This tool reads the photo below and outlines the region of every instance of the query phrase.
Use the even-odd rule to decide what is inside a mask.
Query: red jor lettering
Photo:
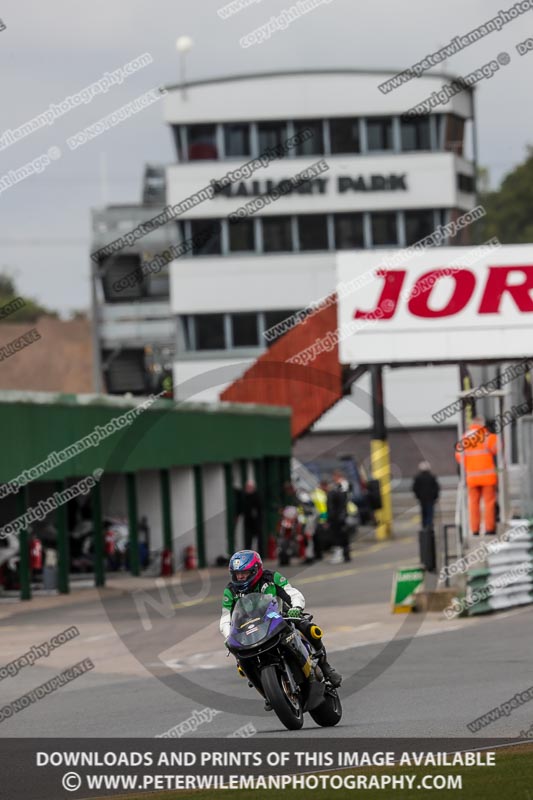
[[[376,312],[380,309],[383,313],[380,316],[381,319],[390,319],[395,313],[403,282],[406,274],[406,270],[377,270],[376,275],[384,278],[384,282],[381,293],[376,308],[372,311],[364,311],[356,310],[354,314],[354,319],[375,319]]]
[[[412,315],[424,318],[437,318],[455,315],[464,309],[472,296],[476,283],[475,275],[468,270],[459,270],[447,276],[441,268],[426,273],[418,278],[413,288],[412,295],[408,302],[408,309]],[[430,308],[428,304],[435,285],[441,277],[454,279],[455,283],[453,291],[446,305],[439,309]]]
[[[490,267],[486,285],[480,304],[478,313],[482,314],[499,313],[501,300],[505,292],[508,292],[521,312],[533,312],[533,301],[530,293],[533,288],[533,266],[502,266]],[[513,273],[522,273],[524,280],[519,285],[508,285],[508,277]]]
[[[464,309],[472,298],[476,285],[476,273],[468,269],[453,269],[441,267],[427,272],[417,278],[408,297],[407,309],[413,316],[423,318],[440,318],[456,315]],[[482,314],[493,314],[500,313],[501,301],[505,293],[509,294],[519,311],[523,313],[533,313],[533,264],[519,266],[492,266],[488,268],[488,275],[477,313]],[[392,318],[396,312],[407,270],[386,270],[378,270],[376,275],[385,279],[375,308],[371,310],[356,310],[353,316],[357,319],[376,319],[376,311],[381,311],[380,318],[384,320]],[[443,307],[436,309],[429,305],[435,286],[441,278],[452,279],[454,283],[449,299]],[[512,282],[511,276],[517,274],[523,277],[522,281],[517,284]]]

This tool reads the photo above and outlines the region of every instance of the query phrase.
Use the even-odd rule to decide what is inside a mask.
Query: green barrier
[[[406,567],[395,570],[393,581],[391,601],[393,613],[407,613],[413,610],[415,602],[415,595],[424,582],[425,570],[418,567]]]

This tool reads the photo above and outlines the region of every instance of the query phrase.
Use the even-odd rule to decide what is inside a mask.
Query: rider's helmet
[[[259,581],[263,573],[263,566],[261,557],[256,551],[248,550],[242,550],[237,552],[230,558],[229,567],[232,587],[238,592],[243,592],[250,591]]]

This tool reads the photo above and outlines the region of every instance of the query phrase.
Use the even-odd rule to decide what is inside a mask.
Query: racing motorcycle
[[[238,599],[232,614],[230,634],[227,641],[228,649],[236,656],[240,675],[248,679],[248,685],[255,688],[267,700],[279,719],[288,730],[297,730],[303,726],[305,711],[318,724],[325,727],[337,725],[342,716],[342,707],[337,691],[325,678],[318,664],[318,658],[311,644],[295,625],[294,619],[284,615],[288,608],[281,599],[268,594],[252,593]],[[312,615],[302,614],[314,638],[321,638],[321,630],[316,626],[311,626]],[[312,673],[316,680],[308,679]]]

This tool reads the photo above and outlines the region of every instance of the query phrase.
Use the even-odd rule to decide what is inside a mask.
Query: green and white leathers
[[[278,572],[272,572],[268,570],[264,570],[260,580],[251,591],[266,593],[279,597],[291,607],[305,609],[305,599],[302,593],[290,584],[287,578],[282,575]],[[222,601],[222,612],[220,622],[220,631],[225,640],[229,635],[231,626],[231,614],[239,595],[229,582],[224,591]],[[250,592],[245,592],[242,594],[247,594]]]

